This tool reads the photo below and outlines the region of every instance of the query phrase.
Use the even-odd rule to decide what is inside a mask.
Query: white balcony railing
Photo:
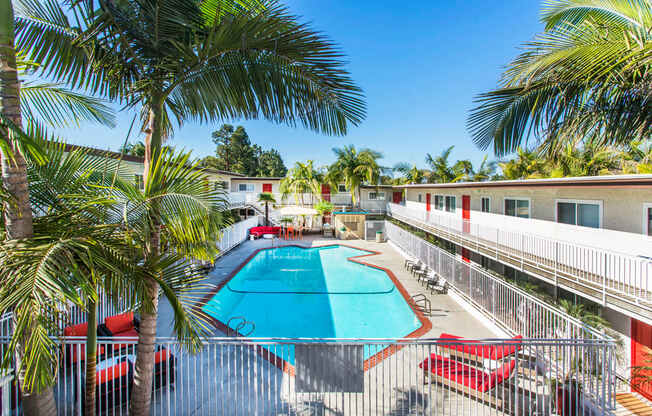
[[[388,207],[388,215],[403,220],[486,256],[493,257],[499,261],[529,272],[535,269],[538,275],[556,284],[561,279],[571,280],[575,284],[599,293],[603,304],[608,303],[607,296],[627,296],[622,299],[652,312],[652,261],[643,257],[612,251],[539,235],[529,232],[527,219],[518,219],[519,229],[509,229],[496,221],[494,225],[482,224],[447,215],[421,211],[390,203]],[[577,228],[584,233],[592,232],[598,235],[605,230]],[[549,223],[551,227],[557,223]]]

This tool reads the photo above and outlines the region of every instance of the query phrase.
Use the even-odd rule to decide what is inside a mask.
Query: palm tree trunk
[[[158,308],[158,298],[159,286],[157,282],[150,279],[146,284],[146,295],[150,300],[152,308],[147,310],[143,305],[140,311],[140,325],[137,349],[137,355],[134,374],[134,386],[131,401],[131,414],[135,416],[148,416],[150,412],[153,378]],[[162,144],[162,128],[163,100],[155,97],[149,112],[149,118],[145,141],[144,182],[147,184],[150,165],[152,161],[158,159]],[[145,248],[145,261],[158,256],[160,248],[160,224],[155,219],[152,224],[150,239]],[[155,212],[157,207],[150,208]],[[151,216],[156,219],[156,214]]]
[[[6,204],[4,208],[6,239],[13,239],[29,238],[33,235],[32,214],[29,198],[29,193],[25,160],[19,152],[15,142],[11,140],[9,144],[13,151],[13,160],[5,152],[0,152],[0,160],[2,168],[2,182],[6,190],[15,197],[15,205]],[[19,97],[20,87],[18,79],[14,42],[14,18],[11,0],[0,0],[0,114],[17,126],[22,126],[22,122]],[[38,392],[22,392],[23,411],[25,415],[56,414],[56,407],[52,387],[47,387]],[[20,368],[23,350],[19,347],[16,354],[16,365]],[[19,386],[24,386],[25,372],[21,370],[18,374]],[[0,131],[0,135],[8,137],[8,131]]]
[[[88,304],[87,325],[86,365],[86,380],[85,403],[85,416],[95,416],[96,412],[96,391],[97,337],[97,303],[91,299]]]
[[[266,202],[265,205],[265,216],[266,226],[268,226],[270,225],[269,218],[269,211],[268,202]]]

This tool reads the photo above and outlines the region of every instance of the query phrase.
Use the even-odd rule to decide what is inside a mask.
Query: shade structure
[[[287,206],[280,209],[279,211],[281,216],[308,216],[317,215],[318,211],[314,209],[298,206]]]

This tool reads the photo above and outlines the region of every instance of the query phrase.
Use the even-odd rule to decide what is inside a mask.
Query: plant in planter
[[[323,219],[325,216],[333,212],[334,206],[331,202],[321,200],[323,201],[321,201],[314,205],[314,208],[322,218]],[[322,224],[323,224],[323,220],[322,220]]]
[[[550,382],[550,389],[553,402],[558,415],[563,416],[575,416],[581,414],[581,409],[582,383],[574,379],[567,375],[563,380],[553,379]]]

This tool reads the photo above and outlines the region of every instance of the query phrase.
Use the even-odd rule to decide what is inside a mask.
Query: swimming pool
[[[255,337],[350,338],[397,338],[406,337],[421,327],[422,323],[386,271],[349,260],[353,257],[368,255],[373,253],[340,244],[322,247],[306,248],[291,246],[259,250],[205,305],[203,310],[224,325],[233,317],[241,316],[255,323],[255,331],[248,336]]]

